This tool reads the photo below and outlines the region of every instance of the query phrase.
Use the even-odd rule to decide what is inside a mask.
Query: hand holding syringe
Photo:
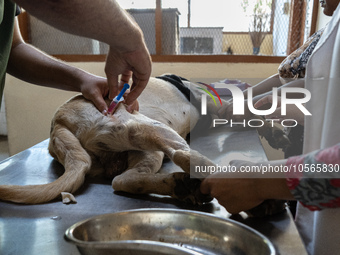
[[[126,83],[125,83],[123,88],[119,94],[113,99],[108,109],[108,114],[112,114],[114,109],[118,104],[119,102],[125,100],[122,97],[126,91],[126,90],[130,88],[130,85]]]

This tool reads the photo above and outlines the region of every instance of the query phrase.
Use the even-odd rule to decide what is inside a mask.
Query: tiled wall
[[[1,105],[0,116],[0,135],[7,135],[7,129],[6,112],[4,100],[4,96],[2,99]]]

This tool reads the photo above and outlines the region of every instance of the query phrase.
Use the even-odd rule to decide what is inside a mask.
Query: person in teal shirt
[[[126,97],[126,103],[132,111],[136,105],[136,100],[145,87],[151,74],[151,61],[149,53],[146,47],[141,29],[119,5],[116,1],[112,0],[101,1],[100,6],[96,1],[88,0],[56,1],[12,0],[0,0],[0,96],[2,96],[5,82],[5,76],[6,72],[20,79],[33,84],[72,91],[79,91],[88,99],[92,101],[103,114],[107,114],[107,106],[104,99],[107,95],[112,100],[117,94],[119,85],[126,82],[132,77],[132,92]],[[16,17],[16,3],[32,15],[53,26],[66,32],[98,40],[109,45],[109,52],[107,56],[105,70],[106,78],[97,76],[67,64],[52,57],[24,42],[21,36]]]

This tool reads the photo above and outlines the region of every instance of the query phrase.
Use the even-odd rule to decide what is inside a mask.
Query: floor
[[[9,157],[8,147],[8,143],[7,136],[0,136],[0,161],[1,161]]]

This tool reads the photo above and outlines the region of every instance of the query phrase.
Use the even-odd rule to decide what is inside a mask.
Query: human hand
[[[237,170],[234,172],[220,172],[212,174],[203,180],[201,184],[200,189],[203,194],[208,194],[217,199],[220,204],[225,207],[228,212],[232,214],[236,214],[242,211],[246,211],[251,209],[262,203],[265,199],[294,199],[289,190],[286,184],[286,181],[282,173],[264,174],[261,172],[242,172],[242,167],[252,167],[261,170],[262,167],[269,164],[279,166],[285,164],[285,161],[276,161],[256,163],[245,161],[235,160],[230,162],[230,166]]]
[[[84,73],[87,74],[83,76],[82,81],[80,85],[80,92],[82,93],[85,98],[93,102],[97,109],[104,114],[106,114],[108,108],[106,103],[104,99],[107,95],[109,91],[107,84],[107,79],[102,77],[93,75],[92,74]]]
[[[109,98],[112,100],[118,93],[118,89],[123,87],[124,83],[128,83],[132,76],[132,82],[131,91],[124,102],[128,105],[132,105],[133,103],[142,92],[146,86],[150,77],[151,73],[151,61],[150,56],[144,44],[143,43],[141,48],[130,51],[125,51],[120,50],[110,47],[110,49],[106,61],[105,71],[107,76],[109,89]],[[121,75],[121,80],[118,87],[118,76]]]
[[[272,114],[268,115],[265,116],[266,119],[277,119],[281,121],[287,118],[296,120],[300,125],[304,125],[304,115],[301,111],[296,105],[288,104],[287,103],[286,110],[287,115],[281,115],[281,101],[279,96],[278,99],[278,104],[276,109]],[[269,95],[264,97],[257,101],[254,105],[255,108],[258,108],[267,105],[267,104],[272,105],[273,96]]]
[[[92,101],[99,111],[105,115],[107,114],[108,107],[107,104],[104,99],[108,94],[109,92],[107,81],[107,79],[102,77],[93,75],[88,73],[84,73],[82,77],[82,81],[80,85],[80,90],[84,97],[89,100]],[[137,112],[139,109],[139,104],[137,100],[134,100],[131,104],[126,107],[127,111],[131,113],[136,110]],[[131,92],[128,90],[126,94],[128,95]]]
[[[127,105],[126,109],[129,113],[133,113],[135,111],[139,111],[139,104],[138,100],[133,101],[130,105]],[[124,96],[124,101],[126,97],[130,92],[130,90],[127,90]],[[125,104],[125,101],[124,102]]]
[[[244,101],[244,114],[242,115],[233,115],[233,100],[231,99],[226,102],[228,103],[224,103],[218,112],[218,117],[221,118],[229,120],[231,119],[234,121],[241,121],[244,119],[249,119],[253,114],[249,111],[247,103],[247,100]]]
[[[219,172],[213,174],[209,176],[203,180],[200,187],[200,191],[204,194],[206,194],[216,198],[219,203],[226,208],[229,213],[234,214],[251,209],[262,203],[265,200],[259,196],[257,188],[259,179],[257,178],[247,178],[246,175],[240,175],[236,176],[232,173]]]

